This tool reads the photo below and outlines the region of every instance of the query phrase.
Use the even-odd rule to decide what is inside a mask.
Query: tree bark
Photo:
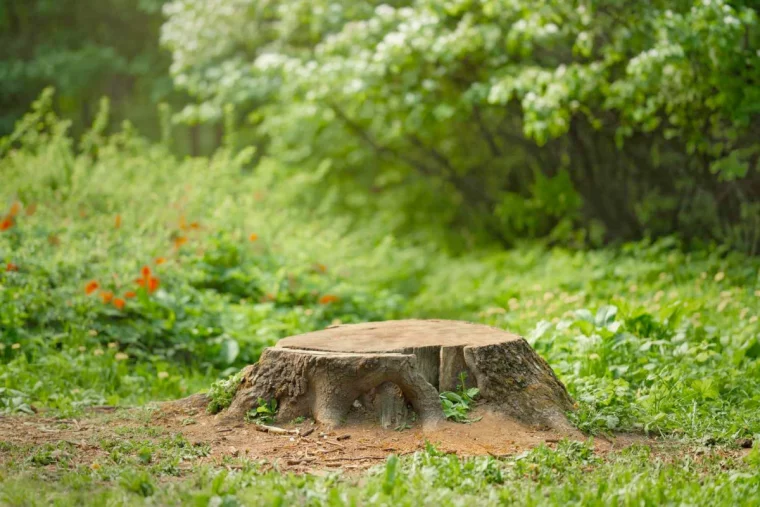
[[[393,419],[403,423],[406,405],[411,406],[426,430],[436,427],[444,419],[438,391],[455,391],[464,374],[466,388],[476,386],[480,391],[480,403],[490,410],[528,425],[563,430],[573,429],[564,414],[573,409],[573,401],[550,367],[523,338],[491,327],[452,321],[428,321],[410,320],[338,326],[321,331],[284,339],[276,346],[265,350],[258,363],[247,368],[232,404],[222,417],[235,420],[242,418],[261,401],[278,401],[277,421],[286,423],[297,417],[312,417],[318,422],[334,427],[345,423],[351,410],[361,406],[387,427]]]

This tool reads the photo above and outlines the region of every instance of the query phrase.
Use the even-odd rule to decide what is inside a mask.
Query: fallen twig
[[[326,454],[334,452],[340,452],[342,448],[334,448],[329,450],[325,449],[320,449],[322,454]]]
[[[314,462],[316,458],[309,458],[303,457],[305,458],[287,460],[286,462],[287,464],[292,466],[293,465],[306,464]]]
[[[85,410],[90,411],[96,411],[109,412],[118,410],[122,409],[131,408],[129,407],[124,407],[108,406],[102,405],[100,406],[94,406],[86,407]]]
[[[350,461],[373,460],[382,460],[385,458],[381,456],[361,456],[359,457],[347,457],[325,458],[323,461],[331,462],[336,461]]]
[[[256,424],[254,427],[256,431],[265,432],[275,434],[281,434],[298,435],[300,431],[296,430],[291,430],[260,424]]]

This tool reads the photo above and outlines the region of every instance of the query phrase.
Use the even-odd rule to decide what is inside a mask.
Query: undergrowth
[[[243,374],[242,371],[232,375],[226,379],[220,380],[212,384],[207,393],[209,400],[207,407],[207,411],[212,414],[216,414],[230,406],[242,380]]]
[[[257,360],[261,351],[283,337],[345,323],[412,317],[452,318],[480,322],[522,334],[552,366],[578,404],[571,420],[590,434],[639,431],[695,443],[709,441],[725,446],[760,435],[760,262],[717,245],[689,252],[673,237],[593,251],[577,251],[531,243],[509,250],[479,250],[455,258],[434,246],[388,236],[380,223],[355,222],[340,216],[320,221],[280,205],[308,187],[278,181],[271,160],[251,169],[251,153],[221,150],[209,158],[177,159],[164,148],[141,139],[129,126],[110,136],[96,129],[86,138],[97,146],[81,155],[44,98],[0,156],[0,262],[0,414],[39,413],[69,417],[92,405],[130,405],[185,396],[205,389]],[[481,504],[520,500],[522,493],[539,502],[654,503],[719,499],[727,503],[757,492],[757,451],[750,462],[722,461],[720,466],[682,459],[657,464],[639,448],[601,463],[581,450],[538,450],[508,463],[486,459],[466,461],[430,453],[397,462],[400,471],[371,476],[362,488],[330,478],[257,475],[255,468],[235,474],[200,468],[179,484],[162,484],[155,471],[115,480],[134,463],[104,479],[83,469],[47,482],[49,498],[130,503],[135,495],[148,494],[168,503],[195,498],[261,502],[273,501],[338,504],[353,501],[412,504],[426,490],[427,502],[453,502],[453,495]],[[13,503],[36,482],[25,466],[9,471],[6,459],[0,480],[4,503]],[[210,388],[215,411],[230,403],[230,382]],[[525,459],[565,460],[563,453],[572,455],[567,466],[531,463]],[[543,494],[542,474],[563,478]],[[40,452],[38,462],[50,461],[55,450]],[[702,483],[706,496],[695,495]],[[101,489],[104,480],[114,489]]]
[[[479,389],[474,387],[466,388],[466,373],[462,372],[459,376],[459,381],[455,392],[449,391],[444,391],[439,394],[444,415],[447,419],[462,423],[476,422],[480,418],[470,418],[468,415],[479,393]]]

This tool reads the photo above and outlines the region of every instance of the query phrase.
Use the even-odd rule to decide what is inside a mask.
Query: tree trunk
[[[492,327],[453,321],[406,320],[331,327],[325,330],[284,339],[274,347],[265,350],[258,363],[247,368],[232,404],[223,417],[234,419],[241,418],[261,400],[278,402],[277,421],[287,422],[299,416],[310,417],[329,426],[344,425],[352,410],[361,409],[387,427],[391,422],[406,423],[406,405],[411,406],[425,429],[433,428],[444,419],[438,392],[456,390],[463,373],[466,387],[477,386],[480,391],[480,402],[490,409],[528,425],[564,430],[572,429],[564,414],[573,408],[573,402],[549,366],[523,338]]]

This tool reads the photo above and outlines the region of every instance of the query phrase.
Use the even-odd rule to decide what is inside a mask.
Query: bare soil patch
[[[552,447],[564,438],[586,440],[585,435],[528,427],[490,411],[476,408],[472,416],[483,418],[467,425],[445,421],[432,431],[424,431],[419,423],[397,432],[358,418],[335,430],[308,420],[298,424],[276,425],[282,429],[297,430],[298,434],[276,434],[259,431],[254,423],[240,422],[231,424],[223,418],[207,414],[205,396],[197,395],[186,399],[154,406],[152,410],[140,409],[121,410],[104,413],[91,413],[82,418],[60,419],[37,416],[16,416],[0,417],[0,442],[31,448],[45,444],[68,443],[69,463],[90,466],[108,459],[109,452],[102,445],[103,441],[125,439],[157,440],[181,433],[193,445],[206,445],[210,447],[210,454],[186,464],[187,468],[203,463],[229,468],[242,467],[245,460],[259,461],[263,467],[299,473],[321,473],[339,470],[348,472],[362,470],[385,461],[390,454],[404,455],[423,450],[429,442],[440,451],[464,457],[487,455],[501,457],[517,454],[542,444]],[[643,436],[621,435],[613,440],[596,438],[594,442],[597,451],[606,452],[627,446],[635,442],[655,442]],[[0,467],[6,462],[7,455],[0,446]],[[47,468],[53,473],[57,465],[51,464]]]

